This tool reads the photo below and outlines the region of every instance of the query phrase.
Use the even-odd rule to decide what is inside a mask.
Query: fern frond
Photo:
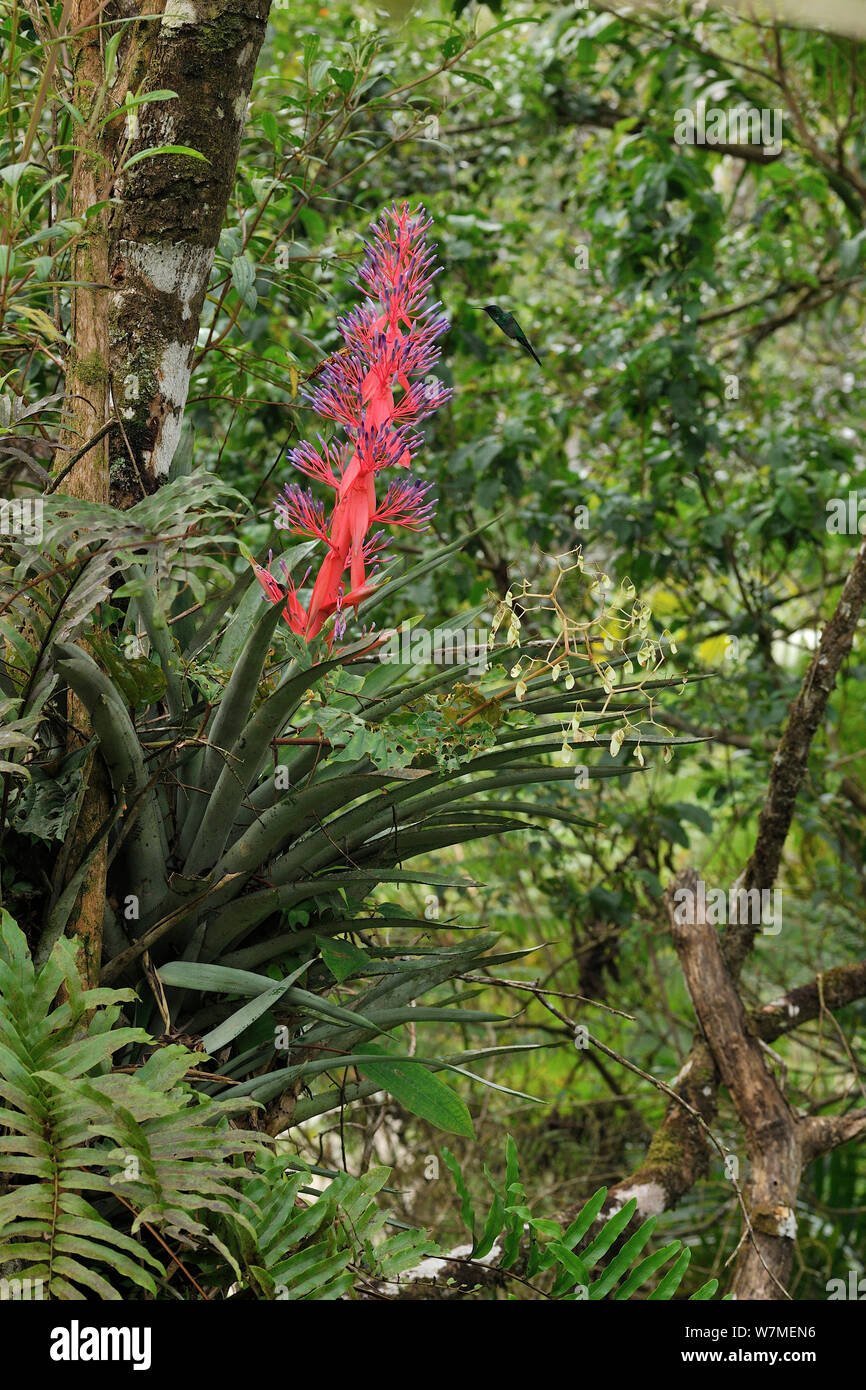
[[[120,1280],[153,1294],[164,1269],[137,1234],[144,1224],[161,1228],[168,1236],[210,1240],[202,1215],[235,1213],[237,1221],[251,1201],[236,1190],[244,1171],[228,1160],[259,1145],[258,1135],[225,1127],[228,1114],[248,1103],[199,1100],[181,1080],[196,1055],[177,1045],[160,1050],[132,1075],[109,1070],[116,1053],[130,1045],[150,1042],[143,1029],[116,1026],[119,1006],[135,997],[131,990],[82,990],[71,943],[59,940],[45,965],[36,971],[22,932],[4,911],[0,927],[0,1124],[6,1130],[0,1141],[0,1267],[13,1260],[21,1277],[43,1281],[46,1297],[121,1299]],[[136,1212],[130,1235],[118,1229],[118,1196]],[[53,1006],[62,985],[67,998]]]

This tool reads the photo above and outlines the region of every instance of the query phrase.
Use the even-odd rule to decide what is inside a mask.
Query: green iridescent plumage
[[[484,310],[508,338],[516,342],[541,366],[541,362],[515,317],[512,313],[505,311],[495,304],[485,305]]]

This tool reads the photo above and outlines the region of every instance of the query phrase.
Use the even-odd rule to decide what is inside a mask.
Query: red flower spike
[[[323,503],[297,484],[288,485],[276,503],[278,527],[322,541],[327,547],[306,610],[290,580],[287,595],[269,572],[256,566],[256,575],[272,602],[285,601],[284,615],[294,631],[310,641],[335,614],[337,631],[345,628],[345,608],[355,608],[375,590],[366,577],[366,565],[379,557],[388,540],[384,533],[368,534],[374,522],[416,530],[429,526],[434,502],[426,500],[430,485],[406,477],[392,483],[377,503],[376,475],[386,468],[408,468],[422,440],[411,429],[448,399],[452,393],[435,379],[422,381],[439,358],[439,339],[449,326],[438,304],[426,305],[432,278],[438,273],[433,250],[425,241],[430,222],[422,209],[404,204],[386,211],[372,227],[357,285],[366,302],[337,323],[348,350],[335,356],[306,397],[318,413],[344,427],[349,438],[341,443],[300,444],[289,453],[290,462],[302,473],[334,490],[336,500],[328,521]],[[346,590],[346,570],[350,571],[350,587]]]

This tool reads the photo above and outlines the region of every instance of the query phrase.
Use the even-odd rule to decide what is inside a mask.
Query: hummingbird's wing
[[[515,330],[513,335],[518,342],[534,359],[541,368],[542,364],[531,345],[527,337],[515,319],[513,325]]]
[[[526,334],[521,333],[521,343],[534,359],[541,368],[542,364],[541,361],[532,347],[525,335]]]

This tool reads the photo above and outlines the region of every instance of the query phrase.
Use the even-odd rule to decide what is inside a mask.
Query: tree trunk
[[[65,395],[58,466],[99,433],[108,418],[109,399],[108,273],[108,207],[91,214],[89,210],[105,202],[108,183],[106,161],[109,147],[99,123],[103,108],[104,70],[99,31],[93,24],[93,0],[74,0],[70,12],[70,46],[73,74],[73,102],[86,121],[83,126],[75,125],[75,153],[70,193],[70,213],[85,225],[73,248],[71,262],[73,289],[69,348],[66,356]],[[104,435],[79,459],[64,482],[64,489],[69,495],[97,502],[108,502],[108,438]]]
[[[66,31],[73,71],[73,100],[85,123],[76,126],[76,150],[70,193],[70,213],[84,224],[72,254],[73,291],[63,419],[55,468],[81,452],[61,485],[67,495],[126,508],[165,482],[178,440],[208,278],[233,184],[249,94],[265,32],[270,0],[167,0],[161,15],[130,26],[117,54],[117,73],[108,80],[104,64],[105,32],[94,23],[154,14],[160,3],[105,4],[95,12],[91,0],[72,0]],[[70,852],[69,876],[91,856],[67,932],[77,943],[83,983],[95,985],[99,974],[107,871],[107,839],[92,850],[111,808],[110,785],[98,752],[85,767],[86,785]],[[92,732],[85,709],[69,695],[69,749],[89,740]],[[114,120],[105,120],[133,95],[164,89],[177,93],[176,98],[136,105]],[[200,151],[204,158],[169,154],[148,156],[123,172],[137,152],[165,145],[183,145]]]
[[[111,501],[123,508],[156,489],[167,477],[180,435],[202,307],[234,177],[250,90],[266,27],[270,0],[168,0],[143,84],[145,89],[178,92],[178,99],[144,103],[128,119],[123,163],[149,148],[178,144],[200,151],[206,159],[174,154],[149,156],[117,176],[114,192],[121,202],[112,220],[110,248],[110,333],[112,397],[122,425],[111,433]]]
[[[108,207],[91,214],[89,210],[105,201],[107,181],[106,156],[109,149],[99,124],[102,111],[104,72],[99,29],[94,26],[92,0],[73,0],[69,18],[74,103],[86,123],[76,127],[76,146],[70,195],[70,214],[83,222],[85,228],[73,247],[71,263],[73,290],[69,349],[66,357],[65,396],[57,459],[59,467],[95,436],[98,441],[77,460],[63,483],[69,496],[102,503],[108,502],[108,437],[102,430],[109,417],[109,344],[107,306],[108,258]],[[72,916],[69,932],[76,942],[81,979],[86,988],[96,986],[100,968],[108,847],[104,837],[87,867]],[[105,768],[98,751],[91,754],[83,770],[85,790],[73,833],[68,869],[70,878],[84,864],[89,845],[110,812],[110,790]],[[85,706],[70,691],[67,696],[68,751],[78,748],[90,741],[92,730]]]

